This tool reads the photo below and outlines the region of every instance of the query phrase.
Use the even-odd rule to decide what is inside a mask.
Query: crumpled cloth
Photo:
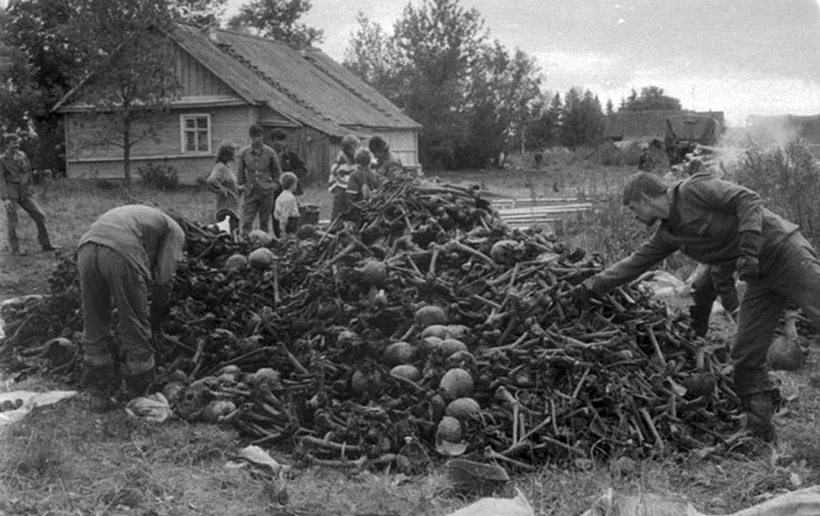
[[[144,397],[138,397],[133,399],[126,405],[125,410],[130,416],[142,419],[150,423],[162,423],[172,416],[173,412],[169,403],[162,393],[157,392]]]

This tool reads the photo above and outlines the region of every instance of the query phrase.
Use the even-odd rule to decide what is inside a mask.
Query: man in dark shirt
[[[255,218],[259,215],[259,228],[263,231],[268,232],[275,200],[282,190],[279,180],[282,171],[280,162],[274,150],[263,143],[264,132],[261,126],[254,124],[248,129],[252,144],[241,151],[238,159],[237,182],[244,195],[242,208],[241,235],[246,237],[251,231]],[[278,225],[274,222],[274,234],[279,235]]]
[[[307,183],[307,169],[304,162],[297,153],[289,149],[287,143],[287,133],[281,129],[275,129],[272,133],[272,147],[276,153],[281,165],[282,172],[292,172],[298,177],[297,188],[293,195],[299,196],[303,194],[302,185]]]
[[[371,137],[368,143],[368,148],[376,159],[376,174],[382,181],[396,178],[403,174],[403,165],[399,158],[392,153],[389,144],[380,136],[376,135]]]
[[[591,293],[600,293],[636,278],[678,249],[699,262],[711,265],[734,264],[740,279],[748,283],[739,308],[737,332],[731,353],[734,366],[734,386],[747,417],[747,431],[769,442],[776,436],[771,419],[777,392],[768,376],[767,353],[777,324],[789,299],[797,304],[816,327],[820,329],[820,263],[814,250],[795,225],[764,208],[758,194],[744,187],[718,179],[710,173],[698,173],[669,187],[655,174],[640,172],[631,176],[624,187],[623,202],[638,219],[648,225],[659,223],[654,235],[631,255],[585,281],[573,289],[573,296],[582,301]]]
[[[45,214],[34,199],[31,165],[28,158],[24,152],[19,150],[20,138],[16,133],[4,134],[3,139],[6,149],[0,156],[0,199],[6,211],[7,219],[7,231],[11,254],[20,254],[20,247],[17,232],[18,221],[17,206],[23,208],[35,222],[38,233],[38,239],[43,251],[52,251],[56,249],[52,244],[45,223],[46,218]]]

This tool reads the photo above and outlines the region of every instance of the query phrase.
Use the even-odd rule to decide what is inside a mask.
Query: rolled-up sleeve
[[[156,266],[154,274],[154,280],[156,284],[161,285],[167,284],[175,274],[179,262],[183,257],[183,252],[185,236],[183,231],[176,222],[169,221],[169,227],[168,232],[158,252]]]

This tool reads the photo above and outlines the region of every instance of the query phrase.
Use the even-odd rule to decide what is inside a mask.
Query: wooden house
[[[243,146],[249,144],[248,127],[255,123],[261,125],[269,136],[274,129],[281,128],[288,134],[288,143],[307,163],[309,181],[326,181],[332,161],[338,153],[338,144],[343,135],[354,134],[365,140],[375,134],[382,136],[405,166],[418,167],[418,132],[421,126],[401,112],[399,108],[318,49],[297,50],[283,43],[245,34],[215,29],[202,29],[186,24],[177,24],[166,34],[174,50],[173,71],[180,86],[163,121],[157,139],[138,142],[131,151],[132,170],[149,163],[173,166],[182,183],[193,183],[207,176],[213,166],[216,151],[222,140],[229,139]],[[81,145],[82,137],[95,129],[90,105],[83,101],[81,85],[63,98],[54,109],[65,116],[66,168],[68,177],[108,178],[119,179],[123,177],[122,149],[118,147]]]

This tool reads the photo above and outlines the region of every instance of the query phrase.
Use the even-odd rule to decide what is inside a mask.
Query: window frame
[[[212,154],[212,121],[210,113],[185,113],[180,115],[180,150],[181,154],[196,155],[207,155]],[[205,118],[207,126],[207,149],[189,150],[186,149],[186,138],[187,132],[192,132],[197,135],[201,131],[198,129],[186,129],[187,120],[196,119],[200,118]]]

